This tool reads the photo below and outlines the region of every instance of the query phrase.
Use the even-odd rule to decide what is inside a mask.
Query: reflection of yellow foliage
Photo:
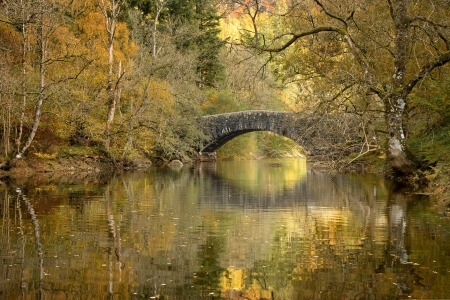
[[[272,291],[270,290],[266,290],[261,287],[259,283],[257,283],[255,279],[253,282],[251,286],[246,290],[244,295],[246,300],[247,299],[255,300],[262,299],[271,299],[272,297]]]
[[[243,269],[236,269],[232,266],[227,269],[226,276],[225,275],[221,277],[221,284],[222,296],[232,299],[270,299],[272,296],[272,292],[270,286],[268,289],[264,289],[254,280],[250,287],[245,287],[244,276],[245,278],[245,273]]]
[[[244,161],[227,162],[223,164],[218,163],[218,172],[220,176],[234,182],[243,188],[251,191],[256,190],[263,190],[266,192],[274,192],[293,187],[296,184],[306,178],[306,159],[298,158],[280,160],[276,159],[271,159]],[[281,162],[281,165],[277,165]]]
[[[221,277],[221,287],[223,291],[228,291],[229,294],[232,291],[237,291],[241,289],[244,285],[244,270],[240,269],[236,269],[232,266],[230,266],[227,270],[227,276],[225,276]]]

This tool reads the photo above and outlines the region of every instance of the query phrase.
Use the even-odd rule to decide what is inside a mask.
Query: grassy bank
[[[424,173],[429,181],[427,192],[430,193],[440,207],[450,209],[450,125],[431,131],[430,131],[423,135],[413,138],[410,142],[411,147],[420,158],[428,164],[430,165],[430,169]]]
[[[7,171],[3,170],[0,173],[0,178],[15,178],[35,176],[35,175],[49,173],[70,175],[84,173],[98,173],[107,172],[109,173],[123,170],[138,169],[145,168],[151,165],[150,160],[140,157],[128,158],[114,157],[104,151],[102,147],[96,146],[92,147],[84,146],[53,145],[51,152],[34,152],[28,153],[26,157],[16,160],[13,167]]]

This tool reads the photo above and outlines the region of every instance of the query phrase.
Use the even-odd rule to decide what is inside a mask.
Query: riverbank
[[[412,136],[409,142],[411,149],[427,168],[424,172],[424,176],[428,179],[428,185],[424,192],[430,195],[439,207],[445,210],[446,214],[450,215],[450,125],[442,126],[432,129],[430,132],[419,134]]]
[[[25,158],[17,160],[12,168],[8,171],[0,170],[0,181],[12,180],[16,182],[25,180],[26,178],[51,177],[68,177],[75,178],[94,177],[91,175],[99,175],[99,177],[107,176],[113,173],[118,173],[130,170],[145,169],[151,166],[151,161],[143,158],[137,158],[133,160],[127,159],[115,159],[99,154],[94,155],[78,155],[62,157],[44,156],[31,155]]]
[[[114,173],[120,173],[125,171],[141,169],[146,169],[153,164],[150,160],[142,157],[133,159],[114,159],[101,154],[100,152],[95,154],[86,154],[57,157],[55,156],[31,155],[25,158],[17,160],[13,168],[8,171],[0,170],[0,181],[29,182],[34,182],[51,178],[56,179],[65,178],[66,181],[89,180],[95,180],[103,177],[107,177]],[[416,192],[429,195],[443,213],[450,216],[450,168],[446,164],[441,162],[426,174],[429,181],[428,186],[418,188]],[[377,156],[371,156],[348,165],[338,171],[337,163],[322,160],[319,158],[308,158],[308,168],[318,171],[332,174],[339,173],[375,173],[386,177],[383,157]]]

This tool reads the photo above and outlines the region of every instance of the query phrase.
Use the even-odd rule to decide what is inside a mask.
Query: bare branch
[[[300,38],[316,34],[323,32],[336,32],[340,34],[345,34],[342,30],[336,27],[328,26],[324,26],[326,27],[319,27],[300,33],[293,33],[283,35],[285,36],[292,36],[290,40],[286,42],[282,45],[278,47],[268,48],[270,47],[256,47],[260,50],[267,52],[280,52],[286,49]]]
[[[392,0],[387,0],[387,1],[389,5],[389,10],[392,20],[396,21],[395,20],[395,14],[393,5]]]
[[[408,83],[403,91],[404,95],[408,95],[419,81],[421,80],[431,72],[435,69],[446,64],[450,61],[450,51],[449,51],[442,53],[438,58],[424,65],[415,77],[412,78]]]
[[[328,10],[326,8],[319,0],[314,0],[323,10],[327,16],[328,15],[331,18],[339,21],[344,24],[344,25],[347,29],[348,25],[346,21],[350,20],[353,16],[354,15],[354,11],[352,11],[346,19],[346,20],[334,14],[333,14]]]
[[[421,16],[416,16],[410,20],[411,23],[415,21],[422,21],[431,25],[434,27],[446,28],[446,29],[450,28],[450,26],[442,24],[437,23],[425,17]]]

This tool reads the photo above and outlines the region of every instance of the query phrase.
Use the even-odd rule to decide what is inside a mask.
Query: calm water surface
[[[332,181],[329,175],[308,170],[304,159],[217,162],[184,167],[180,170],[153,168],[144,172],[127,174],[104,181],[89,179],[82,183],[60,180],[55,183],[17,184],[13,187],[0,186],[0,299],[294,299],[450,299],[450,221],[436,213],[426,198],[396,190],[392,184],[374,175],[338,175]]]

